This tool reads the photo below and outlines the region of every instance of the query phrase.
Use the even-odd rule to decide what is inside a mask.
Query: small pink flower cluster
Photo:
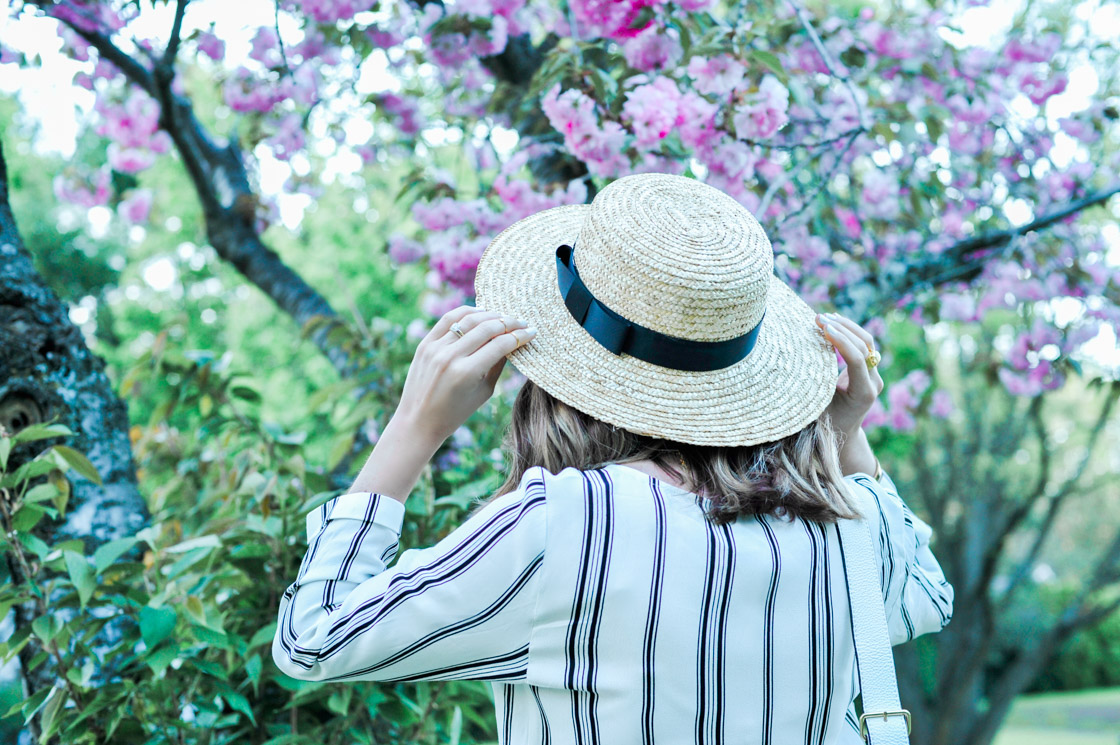
[[[379,110],[392,116],[397,130],[401,133],[409,136],[418,134],[424,126],[425,118],[420,110],[418,100],[411,97],[406,98],[393,93],[381,93],[374,100]]]
[[[285,0],[283,8],[304,14],[317,23],[331,24],[352,19],[357,13],[371,9],[375,4],[375,0]]]
[[[111,196],[111,169],[106,165],[94,172],[90,177],[76,181],[72,180],[61,174],[57,175],[53,181],[53,189],[56,199],[61,203],[74,205],[88,209],[93,207],[107,205]]]
[[[900,380],[888,386],[886,394],[887,404],[883,405],[878,398],[862,424],[866,430],[882,426],[886,426],[897,431],[911,431],[915,429],[917,422],[915,415],[932,381],[928,373],[919,369],[910,372]],[[941,418],[949,417],[955,409],[952,398],[948,391],[938,390],[933,393],[928,410],[931,415]]]
[[[736,110],[733,120],[736,133],[740,138],[759,140],[769,139],[788,122],[789,90],[772,75],[768,74],[762,78],[756,93],[747,96],[741,106]]]
[[[1054,367],[1053,362],[1061,354],[1066,343],[1061,332],[1052,325],[1036,320],[1030,329],[1019,333],[1006,354],[1007,366],[999,368],[998,375],[1000,380],[1012,395],[1023,396],[1036,396],[1044,391],[1059,387],[1064,381],[1064,376]]]
[[[629,160],[623,152],[626,141],[626,132],[620,124],[611,120],[600,126],[594,101],[579,91],[571,90],[560,93],[560,87],[557,83],[542,97],[541,106],[552,127],[563,134],[567,150],[584,162],[594,175],[611,178],[623,172],[629,165]]]
[[[147,222],[153,202],[153,194],[150,189],[140,188],[132,190],[131,194],[120,202],[117,209],[118,215],[129,224],[140,225]]]

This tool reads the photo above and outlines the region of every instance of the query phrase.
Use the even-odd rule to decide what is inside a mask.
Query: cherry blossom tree
[[[775,244],[777,271],[813,306],[838,309],[868,324],[889,351],[891,319],[930,329],[950,324],[974,328],[1002,318],[983,369],[1023,406],[1026,433],[1047,397],[1082,369],[1085,348],[1120,333],[1120,276],[1101,217],[1120,188],[1117,137],[1117,48],[1095,34],[1096,2],[1022,6],[1004,30],[978,43],[958,27],[986,9],[983,2],[871,5],[858,9],[784,2],[772,6],[711,0],[454,0],[281,0],[255,31],[247,58],[233,60],[205,16],[217,12],[212,2],[176,0],[167,35],[153,39],[135,34],[141,4],[122,0],[16,0],[11,13],[53,16],[69,56],[86,64],[73,83],[93,91],[97,102],[84,125],[104,142],[104,162],[58,175],[57,198],[85,207],[114,205],[119,220],[143,225],[155,195],[143,176],[159,158],[175,158],[192,180],[213,249],[301,324],[323,318],[311,337],[343,376],[356,364],[328,333],[340,320],[328,299],[283,263],[262,237],[279,216],[274,194],[261,191],[257,165],[266,158],[289,166],[285,193],[317,197],[327,157],[372,169],[407,160],[417,167],[406,194],[418,231],[389,236],[386,249],[397,263],[423,263],[430,281],[423,308],[433,316],[471,299],[475,267],[490,238],[521,217],[551,206],[589,201],[611,179],[643,170],[687,174],[724,190],[756,214]],[[984,526],[941,521],[959,608],[953,630],[938,641],[937,682],[931,691],[903,675],[903,698],[915,711],[915,742],[987,742],[1027,670],[992,685],[994,709],[952,691],[984,692],[982,660],[991,642],[988,596],[1009,535],[1041,504],[1056,511],[1072,488],[1045,475],[1030,500],[993,495]],[[945,419],[962,406],[926,370],[896,376],[865,426],[879,432],[912,432],[920,415]],[[435,141],[460,142],[480,184],[461,185],[426,155]],[[1108,611],[1085,596],[1035,652],[1046,655],[1069,633]],[[219,122],[199,116],[196,100],[216,93],[238,136],[219,136]],[[1120,537],[1095,567],[1094,591],[1116,581]],[[1090,452],[1112,413],[1115,392],[1101,401]],[[930,491],[923,506],[936,515],[960,496]],[[389,82],[375,93],[361,93],[360,78],[374,68]],[[28,56],[0,45],[0,64],[35,64]],[[917,669],[912,650],[897,649],[901,671]]]

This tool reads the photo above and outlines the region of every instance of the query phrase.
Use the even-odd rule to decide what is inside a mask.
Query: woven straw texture
[[[832,399],[838,369],[834,350],[816,325],[814,311],[774,274],[771,244],[753,216],[735,200],[715,188],[683,176],[646,173],[620,178],[603,189],[590,205],[569,205],[544,210],[520,220],[493,239],[481,258],[475,281],[477,307],[521,318],[538,329],[538,335],[507,358],[520,372],[557,398],[595,418],[633,432],[698,445],[742,446],[772,441],[797,432],[816,419]],[[564,304],[557,282],[555,251],[562,244],[574,245],[574,263],[585,285],[598,300],[628,320],[672,336],[705,341],[731,339],[749,331],[766,313],[755,347],[747,357],[728,368],[707,372],[679,371],[608,351],[575,322]]]

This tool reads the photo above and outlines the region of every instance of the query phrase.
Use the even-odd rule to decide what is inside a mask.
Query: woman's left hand
[[[834,397],[828,408],[834,427],[848,435],[854,434],[861,426],[872,405],[884,388],[884,382],[877,368],[868,368],[867,358],[871,351],[875,351],[875,342],[871,334],[850,319],[838,314],[829,313],[817,316],[817,322],[845,361],[847,365],[838,377]]]
[[[438,445],[450,436],[475,411],[491,397],[507,355],[531,340],[537,333],[524,322],[492,311],[484,311],[472,306],[461,306],[443,315],[420,343],[407,374],[397,415],[404,417]],[[462,339],[450,329],[457,322],[463,333]]]

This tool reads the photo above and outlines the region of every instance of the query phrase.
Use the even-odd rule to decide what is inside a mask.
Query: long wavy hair
[[[792,521],[797,517],[823,523],[860,516],[843,486],[838,454],[838,437],[826,414],[798,432],[777,441],[751,446],[699,446],[633,433],[598,420],[561,402],[528,379],[517,395],[503,445],[508,467],[506,478],[491,500],[515,490],[527,470],[538,465],[555,474],[567,467],[590,471],[608,464],[649,460],[674,476],[691,491],[711,499],[708,517],[717,524],[732,522],[742,515],[767,514]]]

